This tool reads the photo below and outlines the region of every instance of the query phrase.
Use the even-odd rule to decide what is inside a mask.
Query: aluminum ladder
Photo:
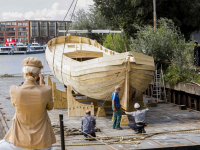
[[[163,102],[163,101],[167,102],[166,95],[165,85],[164,80],[162,68],[162,64],[161,67],[161,68],[158,72],[157,68],[157,64],[156,67],[154,78],[154,82],[152,92],[152,97],[155,97],[158,104],[158,102]],[[162,99],[162,94],[164,98],[164,100],[162,100]],[[162,90],[163,87],[163,92]]]

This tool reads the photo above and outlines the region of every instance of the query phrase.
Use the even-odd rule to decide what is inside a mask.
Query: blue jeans
[[[11,143],[8,142],[4,140],[1,140],[0,143],[0,150],[51,150],[52,146],[47,148],[41,149],[28,149],[20,148],[15,146]]]

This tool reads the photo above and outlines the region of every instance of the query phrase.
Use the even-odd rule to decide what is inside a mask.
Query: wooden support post
[[[91,115],[94,115],[94,105],[92,105],[82,104],[76,101],[72,94],[71,90],[71,86],[69,85],[67,85],[68,89],[67,87],[67,92],[68,108],[68,116],[70,117],[81,116],[85,116],[85,112],[86,110],[90,110],[91,111]]]
[[[195,95],[194,100],[194,106],[195,110],[199,110],[198,109],[197,97]]]
[[[191,108],[191,98],[189,94],[188,95],[188,107]]]
[[[104,107],[98,107],[97,113],[96,116],[99,117],[105,117],[106,115],[106,113]]]
[[[150,96],[150,86],[148,86],[148,96]]]
[[[173,91],[173,102],[175,105],[176,101],[176,94],[174,89]]]
[[[98,107],[97,102],[91,102],[91,105],[94,105],[94,110],[97,111]]]
[[[110,121],[114,121],[114,113],[113,111],[112,120]]]
[[[52,87],[52,92],[54,104],[54,108],[57,109],[62,109],[67,108],[65,109],[69,108],[67,106],[67,92],[60,91],[56,89],[56,84],[57,83],[53,82]]]
[[[150,85],[150,96],[152,97],[153,96],[152,93],[153,89],[153,85]]]
[[[52,88],[52,83],[51,79],[49,75],[47,75],[47,86],[51,86]]]
[[[122,108],[128,111],[129,111],[129,106],[130,96],[129,98],[130,94],[129,92],[130,88],[129,79],[131,67],[130,69],[130,63],[128,60],[126,68],[126,73],[125,86],[123,95],[120,101],[121,105]]]
[[[186,106],[187,102],[186,104],[186,98],[187,100],[186,95],[185,91],[182,95],[182,104]]]
[[[180,91],[176,91],[178,92],[178,98],[177,96],[178,101],[178,105],[181,105],[181,95]]]
[[[198,111],[200,111],[200,99],[198,97]]]
[[[129,122],[128,117],[127,115],[122,115],[121,121],[120,122],[120,126],[127,126]]]
[[[82,44],[80,44],[80,50],[82,50]]]
[[[172,101],[172,96],[171,91],[172,90],[168,89],[168,97],[170,104]]]

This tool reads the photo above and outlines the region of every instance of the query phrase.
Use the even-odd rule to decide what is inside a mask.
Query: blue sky
[[[39,19],[46,20],[63,20],[64,17],[73,0],[1,0],[0,3],[0,21],[19,20],[41,20]],[[77,6],[75,11],[76,11],[82,8],[86,10],[90,7],[88,6],[93,4],[93,0],[78,0]],[[69,14],[67,18],[66,20],[69,20]],[[73,7],[72,6],[71,13],[73,9]]]

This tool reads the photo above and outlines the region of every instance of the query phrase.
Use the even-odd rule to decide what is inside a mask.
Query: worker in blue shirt
[[[123,130],[122,129],[120,126],[121,117],[121,113],[120,106],[119,97],[118,93],[120,92],[120,86],[116,86],[115,89],[115,90],[112,94],[112,108],[114,112],[114,116],[113,127],[113,129]]]

